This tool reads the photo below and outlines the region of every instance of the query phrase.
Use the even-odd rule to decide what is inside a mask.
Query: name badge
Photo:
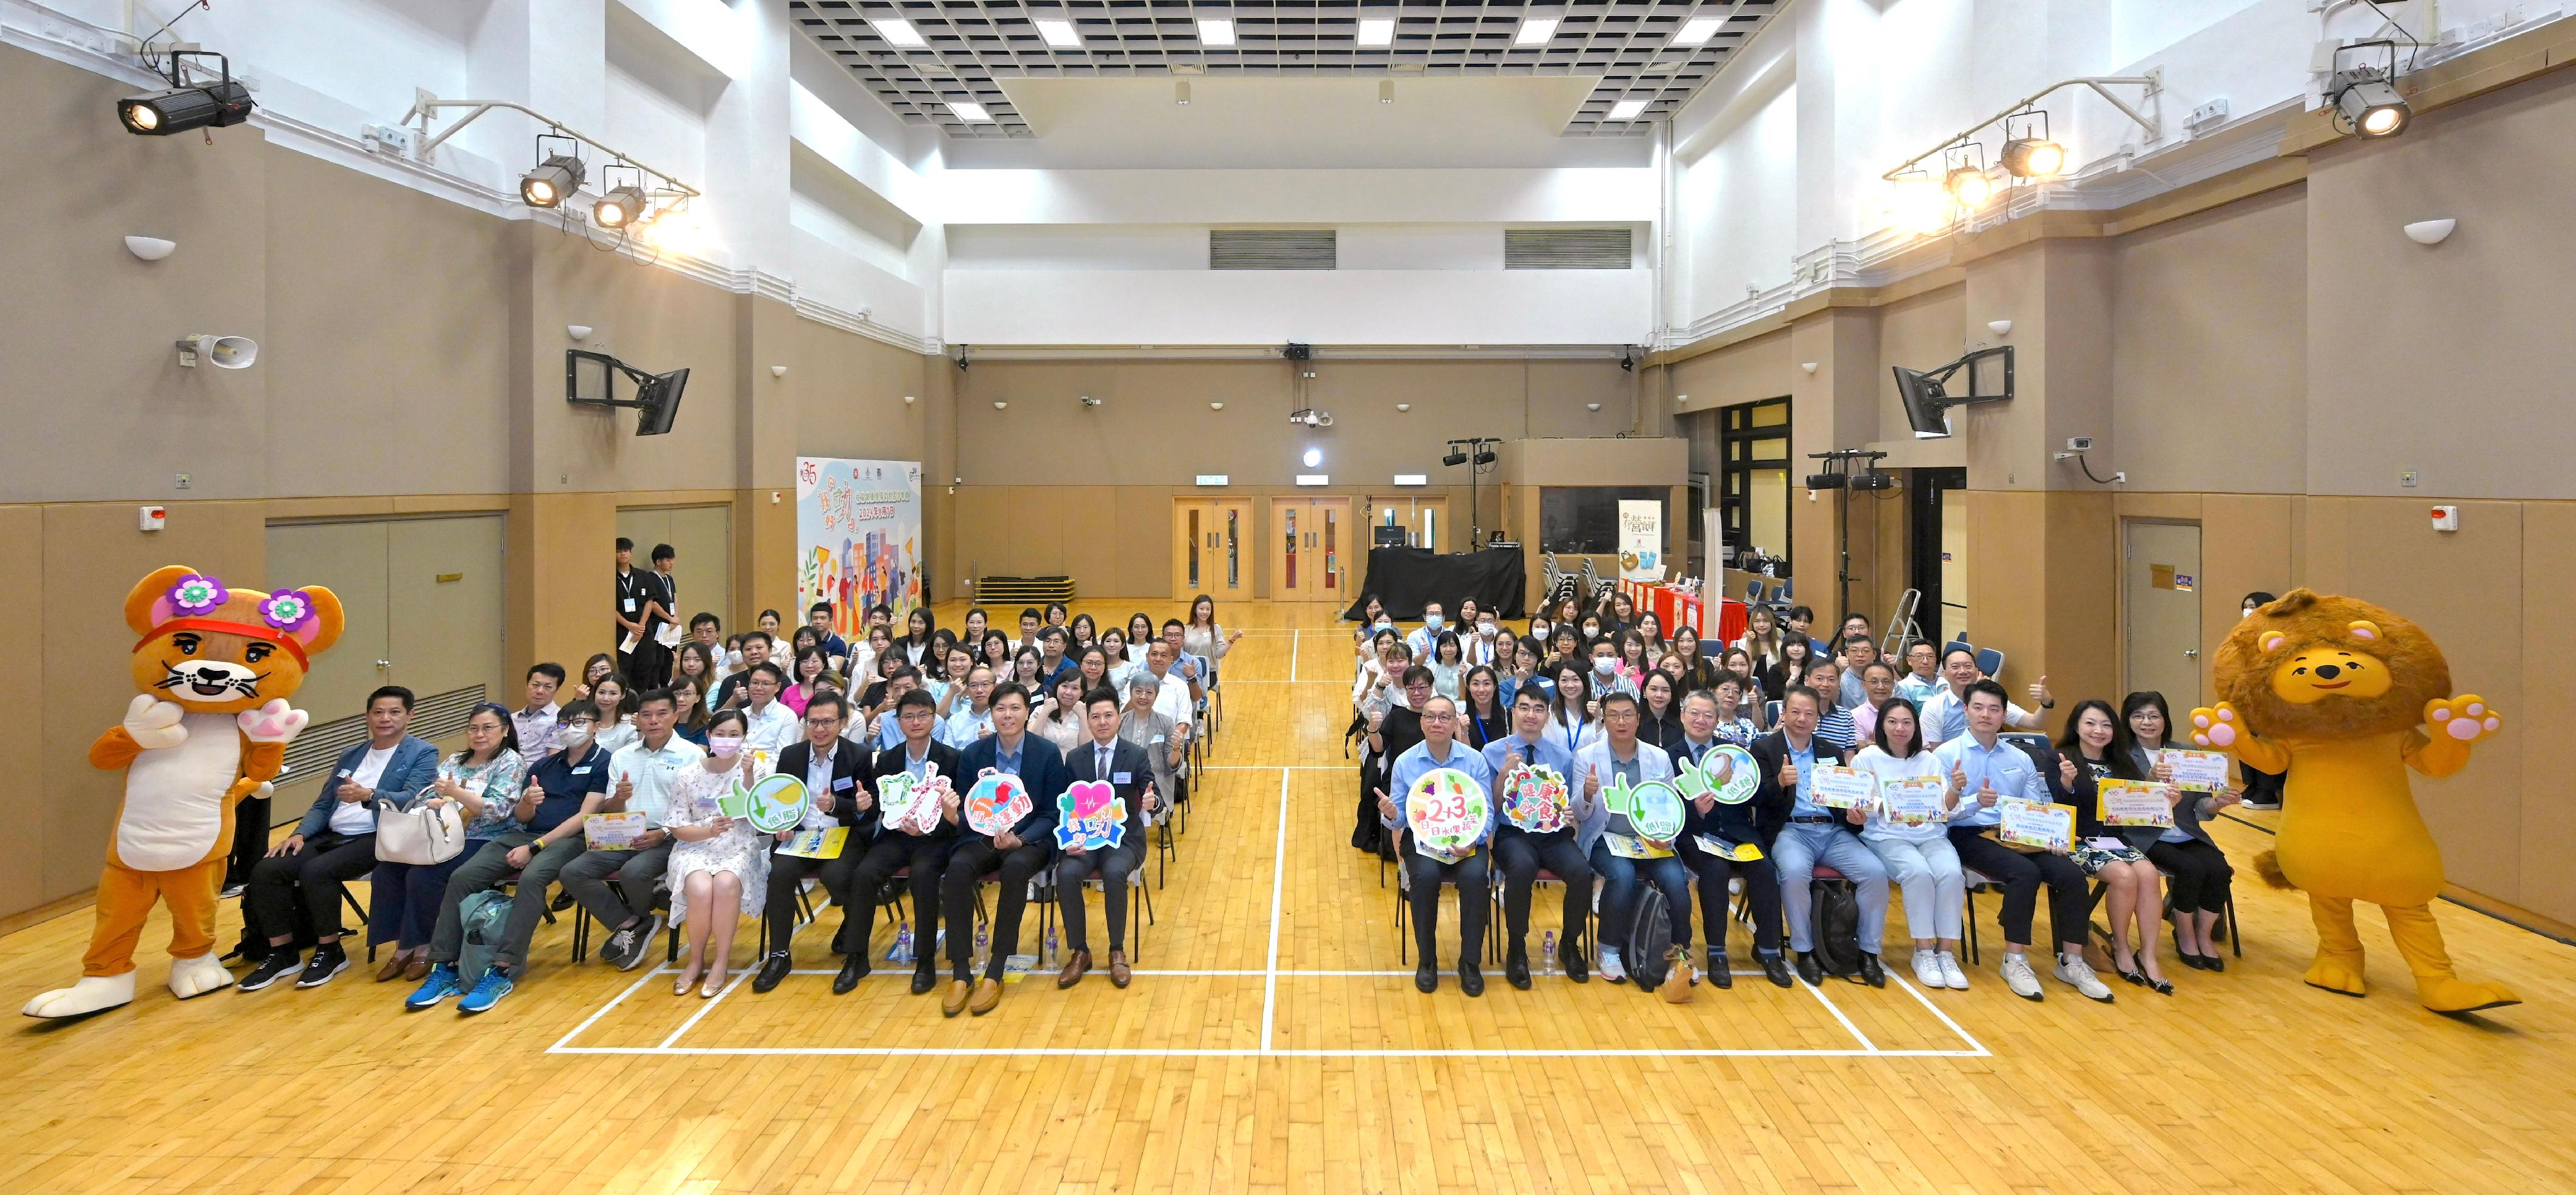
[[[592,765],[582,765],[572,769],[571,774],[576,776],[589,774],[592,770]]]
[[[1118,785],[1124,785],[1132,783],[1132,773],[1125,771],[1113,772],[1112,783]]]
[[[346,779],[352,776],[352,770],[348,769],[341,769],[336,774],[337,778]]]
[[[623,600],[622,606],[624,611],[628,613],[634,612],[637,607],[637,603],[634,598],[630,597]]]
[[[831,786],[834,790],[845,791],[854,788],[854,778],[844,776],[835,780]]]

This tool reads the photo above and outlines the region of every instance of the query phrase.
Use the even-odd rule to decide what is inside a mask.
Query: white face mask
[[[1612,657],[1602,657],[1595,660],[1594,667],[1597,673],[1606,676],[1612,674],[1616,667],[1616,660]]]
[[[559,728],[557,734],[558,747],[565,750],[578,750],[590,740],[592,732],[590,727],[566,725]]]
[[[1375,629],[1392,629],[1393,625],[1392,621],[1381,617],[1375,624]]]
[[[730,756],[738,753],[744,741],[741,736],[711,736],[709,740],[709,750],[717,756]]]
[[[1424,620],[1426,630],[1438,630],[1443,624],[1443,617],[1438,614],[1426,614]]]
[[[1490,623],[1479,623],[1479,634],[1486,638],[1493,638],[1498,632],[1497,625]]]

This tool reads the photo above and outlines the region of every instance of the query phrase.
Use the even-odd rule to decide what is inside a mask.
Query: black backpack
[[[1662,890],[1654,884],[1643,884],[1635,907],[1628,939],[1630,957],[1626,964],[1627,975],[1643,991],[1653,991],[1669,977],[1669,962],[1666,949],[1671,937],[1670,911]]]
[[[1810,883],[1811,896],[1813,956],[1822,970],[1828,975],[1849,978],[1860,971],[1858,936],[1859,907],[1854,887],[1847,879],[1812,879]]]

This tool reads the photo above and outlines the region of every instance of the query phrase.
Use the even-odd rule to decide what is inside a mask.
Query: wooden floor
[[[1373,862],[1346,847],[1355,790],[1338,738],[1348,716],[1349,640],[1325,607],[1240,605],[1229,619],[1252,630],[1227,662],[1225,730],[1126,992],[1095,975],[1069,994],[1042,978],[1013,986],[993,1016],[946,1020],[891,967],[836,999],[819,932],[800,936],[802,972],[765,997],[739,983],[715,1002],[671,996],[668,976],[569,963],[569,923],[540,931],[532,974],[493,1014],[403,1013],[403,988],[356,968],[324,988],[170,999],[158,925],[146,933],[138,1001],[85,1023],[17,1025],[0,1051],[0,1191],[410,1192],[1237,1191],[2555,1191],[2576,1190],[2576,950],[2452,905],[2439,910],[2453,949],[2473,976],[2511,983],[2528,1004],[2458,1021],[2421,1011],[2376,919],[2364,916],[2374,994],[2358,1001],[2300,985],[2312,939],[2301,897],[2240,885],[2247,956],[2216,977],[2175,967],[2174,998],[2119,984],[2117,1004],[2097,1007],[2051,981],[2044,1005],[2014,999],[1986,961],[1966,993],[1841,984],[1781,991],[1755,979],[1676,1008],[1628,987],[1545,978],[1525,994],[1492,977],[1484,997],[1414,992]],[[85,909],[0,939],[0,999],[12,1003],[73,978],[90,923]],[[2240,868],[2263,834],[2234,822],[2220,832]],[[1117,603],[1106,620],[1171,603]],[[753,962],[747,925],[735,960]]]

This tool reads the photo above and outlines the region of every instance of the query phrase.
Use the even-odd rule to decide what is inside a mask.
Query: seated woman
[[[1685,624],[1675,628],[1669,639],[1670,647],[1665,658],[1680,660],[1679,679],[1684,696],[1693,691],[1714,690],[1718,669],[1713,662],[1700,655],[1700,638],[1694,629]]]
[[[791,683],[779,694],[778,699],[796,716],[801,718],[807,705],[815,691],[815,681],[829,672],[829,661],[822,649],[815,647],[799,649],[794,657]]]
[[[676,735],[703,748],[709,719],[704,687],[696,678],[684,677],[675,681],[671,687],[675,704],[675,718],[673,729]]]
[[[1719,673],[1713,693],[1716,699],[1717,713],[1716,738],[1747,747],[1759,734],[1746,702],[1747,681],[1736,673]]]
[[[2225,969],[2212,934],[2229,900],[2233,869],[2205,829],[2205,822],[2242,800],[2244,790],[2232,787],[2217,794],[2175,790],[2174,827],[2162,830],[2145,849],[2149,861],[2171,875],[2170,891],[2177,952],[2185,966],[2216,972]],[[2170,778],[2170,771],[2156,755],[2171,744],[2168,737],[2173,724],[2162,694],[2151,691],[2131,694],[2124,701],[2124,715],[2113,755],[2115,767],[2125,758],[2131,771]]]
[[[1924,987],[1965,989],[1969,985],[1956,957],[1963,930],[1965,883],[1961,863],[1946,836],[1946,823],[1936,820],[1913,826],[1891,818],[1883,805],[1877,812],[1849,811],[1850,821],[1862,827],[1861,840],[1881,859],[1901,893],[1907,927],[1916,942],[1912,960],[1916,981]],[[1901,699],[1892,699],[1878,712],[1871,743],[1861,749],[1851,766],[1871,772],[1883,786],[1893,781],[1943,777],[1940,765],[1922,744],[1915,706]],[[1944,812],[1956,808],[1964,792],[1964,774],[1953,768],[1944,793]]]
[[[2081,870],[2103,883],[2111,931],[2113,968],[2123,979],[2168,995],[2173,992],[2156,961],[2153,921],[2161,907],[2161,876],[2143,851],[2160,833],[2156,827],[2105,826],[2099,819],[2096,800],[2079,798],[2076,803],[2076,843],[2069,856]],[[2157,779],[2153,762],[2143,769],[2133,766],[2118,745],[2117,722],[2109,705],[2097,699],[2079,702],[2071,712],[2060,746],[2062,756],[2087,772],[2078,780]]]
[[[1640,702],[1639,739],[1672,752],[1685,737],[1680,717],[1679,693],[1671,676],[1660,669],[1647,672],[1640,686]]]
[[[1542,676],[1542,643],[1534,638],[1522,638],[1512,643],[1508,672],[1501,680],[1498,700],[1507,708],[1514,702],[1520,689],[1525,686],[1536,685],[1543,695],[1552,696],[1552,684]]]
[[[1435,640],[1433,650],[1425,663],[1433,672],[1434,693],[1458,701],[1461,696],[1459,684],[1464,667],[1463,645],[1455,632],[1443,630]]]
[[[638,694],[632,693],[622,676],[611,674],[603,677],[592,685],[592,701],[599,711],[600,722],[594,738],[600,747],[611,754],[637,741],[639,733],[634,725]]]
[[[466,725],[467,747],[440,762],[433,783],[403,806],[407,810],[459,806],[465,834],[464,848],[444,862],[424,866],[379,860],[372,874],[368,930],[370,947],[393,940],[397,947],[378,970],[378,982],[394,980],[417,958],[424,970],[449,876],[481,850],[484,844],[516,826],[512,815],[525,781],[526,767],[519,754],[515,726],[506,707],[488,703],[473,708]]]
[[[1059,679],[1054,691],[1030,718],[1027,730],[1054,744],[1060,752],[1070,750],[1087,739],[1083,695],[1088,691],[1080,671],[1066,671]]]
[[[1501,682],[1494,668],[1487,665],[1476,665],[1467,670],[1461,684],[1462,696],[1459,702],[1459,738],[1480,752],[1490,742],[1511,735],[1509,704],[1501,698]]]
[[[595,687],[600,680],[614,674],[616,665],[615,658],[609,653],[602,652],[590,657],[584,665],[581,678],[563,699],[567,703],[574,700],[595,699]]]
[[[740,916],[759,917],[765,904],[768,848],[750,822],[723,815],[718,802],[738,784],[747,789],[764,777],[742,749],[748,724],[741,711],[728,709],[714,716],[709,725],[709,750],[703,762],[682,768],[673,781],[667,825],[676,843],[669,853],[666,876],[671,899],[670,924],[689,928],[688,951],[673,992],[685,996],[695,985],[703,998],[718,996],[726,984],[733,936]]]

